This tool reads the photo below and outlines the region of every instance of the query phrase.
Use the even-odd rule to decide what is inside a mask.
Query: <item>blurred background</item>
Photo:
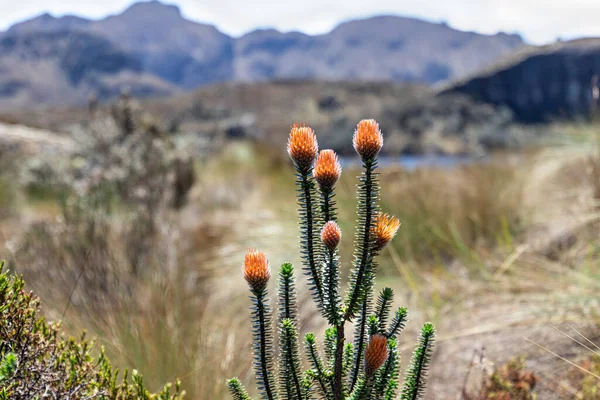
[[[600,68],[600,3],[593,0],[496,1],[492,0],[245,2],[239,0],[151,2],[116,0],[92,3],[31,0],[23,3],[0,0],[0,254],[42,299],[43,311],[51,321],[61,320],[65,333],[77,335],[83,328],[103,346],[117,367],[140,370],[153,390],[179,377],[190,399],[228,398],[224,379],[237,375],[254,392],[247,291],[240,269],[246,247],[256,247],[267,254],[273,268],[288,260],[299,266],[294,170],[284,150],[290,125],[305,121],[317,132],[320,148],[337,150],[344,168],[336,197],[340,212],[344,280],[349,273],[356,206],[355,186],[361,166],[351,144],[355,125],[364,117],[378,120],[385,138],[380,171],[382,209],[399,217],[403,224],[397,237],[381,256],[379,286],[388,285],[397,292],[396,302],[411,309],[411,321],[400,343],[403,360],[408,360],[420,322],[433,321],[439,332],[426,399],[600,399],[600,365],[597,292],[600,287],[600,127],[597,114]],[[321,338],[324,328],[300,278],[301,332],[315,331]]]

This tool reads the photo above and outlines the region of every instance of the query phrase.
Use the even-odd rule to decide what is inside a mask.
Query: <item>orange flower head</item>
[[[256,251],[256,249],[248,249],[244,259],[243,269],[244,278],[248,283],[251,289],[256,290],[264,290],[266,287],[269,279],[271,275],[270,268],[266,255],[262,252]]]
[[[388,351],[387,338],[382,335],[378,334],[371,336],[365,352],[365,373],[367,377],[373,376],[378,369],[384,364],[388,357]]]
[[[353,146],[357,153],[365,160],[374,158],[380,151],[383,145],[383,136],[379,128],[379,124],[373,119],[363,120],[359,122],[355,131],[353,139]]]
[[[289,136],[287,148],[289,154],[298,169],[303,172],[307,172],[311,168],[318,153],[318,144],[316,136],[313,130],[309,127],[303,124],[294,124],[291,129]]]
[[[323,227],[321,231],[321,239],[326,248],[333,252],[337,247],[340,243],[342,234],[340,229],[338,225],[333,221],[328,221]]]
[[[340,163],[336,154],[333,150],[327,149],[320,152],[316,161],[313,172],[315,179],[321,188],[331,190],[340,177],[342,171]]]
[[[401,224],[398,218],[385,214],[380,213],[376,216],[375,225],[372,230],[374,241],[374,245],[376,252],[382,249],[388,244],[389,244],[396,234]]]

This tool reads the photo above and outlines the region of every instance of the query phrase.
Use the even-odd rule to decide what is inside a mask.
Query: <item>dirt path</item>
[[[498,275],[481,282],[458,277],[451,285],[460,295],[461,299],[446,309],[437,322],[439,335],[430,375],[430,387],[425,398],[429,400],[463,399],[461,392],[464,387],[474,390],[481,385],[483,370],[490,371],[519,356],[526,356],[526,368],[541,378],[536,391],[540,399],[548,400],[574,398],[567,383],[558,379],[571,368],[567,362],[539,347],[543,347],[573,362],[592,354],[564,333],[586,342],[573,328],[594,341],[598,336],[589,312],[595,309],[594,283],[579,272],[580,262],[565,263],[562,258],[579,246],[588,245],[581,238],[581,232],[599,217],[590,213],[591,198],[589,185],[582,173],[587,161],[587,154],[580,152],[548,151],[539,155],[525,175],[524,208],[528,209],[529,227],[511,253],[490,255],[485,263]],[[473,364],[474,354],[483,350],[485,355],[483,363],[477,362]],[[402,354],[405,367],[411,352],[407,351]],[[468,382],[464,380],[469,370],[473,371]],[[410,342],[404,345],[409,351]]]
[[[0,144],[11,146],[17,146],[28,151],[38,152],[43,149],[51,148],[60,151],[70,151],[74,149],[74,144],[71,139],[50,131],[32,128],[21,125],[0,124]]]

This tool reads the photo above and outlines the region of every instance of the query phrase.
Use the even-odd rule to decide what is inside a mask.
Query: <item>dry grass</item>
[[[226,373],[244,371],[243,363],[231,364],[235,343],[231,334],[233,326],[226,316],[205,315],[208,304],[208,280],[213,276],[200,265],[191,262],[191,256],[182,252],[187,242],[170,220],[163,220],[160,231],[150,237],[141,235],[131,226],[139,226],[141,221],[127,220],[122,224],[106,216],[88,215],[89,210],[76,220],[40,223],[29,230],[13,258],[13,267],[25,276],[30,286],[43,300],[50,319],[61,319],[68,332],[76,332],[85,327],[104,346],[114,363],[123,368],[135,368],[145,375],[147,382],[158,386],[177,377],[182,379],[185,389],[193,399],[209,393],[218,398],[224,396],[225,390],[222,381]],[[193,243],[195,253],[210,250],[213,245],[209,239]],[[117,219],[122,221],[127,216],[120,215]]]
[[[526,168],[526,161],[518,165],[510,164],[500,157],[485,164],[459,166],[454,169],[428,168],[408,171],[398,167],[388,167],[381,170],[379,180],[383,189],[381,196],[381,206],[384,211],[397,216],[402,223],[398,237],[392,244],[390,251],[401,261],[433,265],[457,259],[476,261],[477,255],[493,249],[499,245],[512,247],[515,236],[522,231],[528,213],[522,202],[524,186],[522,170]],[[356,205],[350,200],[359,170],[345,170],[339,185],[337,201],[343,220],[352,220]],[[380,262],[384,268],[394,266],[393,256],[388,253]],[[350,227],[342,226],[344,232]]]
[[[237,375],[245,382],[251,382],[246,289],[239,271],[245,248],[255,246],[266,252],[274,266],[286,261],[297,262],[297,225],[292,168],[285,158],[259,146],[238,143],[227,146],[209,162],[197,165],[198,183],[190,195],[190,204],[178,213],[165,216],[156,237],[149,238],[130,228],[136,225],[119,213],[110,217],[84,214],[75,219],[45,222],[31,228],[13,263],[42,298],[51,319],[64,318],[64,325],[73,332],[85,327],[104,345],[117,366],[137,369],[156,386],[180,376],[190,399],[226,397],[224,378]],[[413,309],[412,321],[432,320],[440,325],[440,346],[432,371],[432,391],[444,388],[449,397],[463,376],[474,345],[486,344],[490,358],[501,363],[530,349],[522,336],[543,332],[546,322],[576,318],[588,321],[595,303],[591,301],[599,286],[597,220],[590,208],[592,192],[588,175],[580,176],[587,156],[578,153],[576,157],[561,150],[562,158],[537,154],[514,161],[499,156],[488,163],[448,169],[403,170],[392,166],[381,170],[382,209],[401,218],[402,227],[392,247],[382,255],[383,282],[396,290],[398,300]],[[341,177],[337,198],[341,221],[352,221],[356,213],[354,198],[357,170],[346,169]],[[303,308],[301,331],[316,330],[311,308]],[[349,260],[352,238],[348,233],[343,238],[342,259]],[[563,233],[548,228],[558,224],[578,240],[556,241]],[[561,221],[575,219],[583,220],[575,231]],[[138,248],[143,257],[134,263],[130,248]],[[350,226],[342,226],[343,233],[350,232]]]

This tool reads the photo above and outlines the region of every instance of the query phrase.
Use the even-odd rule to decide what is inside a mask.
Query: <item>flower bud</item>
[[[365,352],[365,373],[367,377],[373,376],[380,367],[384,364],[388,357],[388,353],[387,338],[382,335],[378,334],[371,336]]]
[[[342,234],[340,229],[338,225],[333,221],[328,221],[323,227],[321,231],[321,239],[326,248],[332,252],[336,249],[340,242]]]
[[[259,291],[265,289],[271,275],[269,263],[265,254],[254,249],[248,249],[244,259],[243,269],[244,278],[248,283],[251,289]]]
[[[289,136],[287,148],[288,153],[296,166],[301,172],[306,172],[311,168],[318,153],[318,144],[315,133],[310,127],[296,123],[291,129]]]
[[[355,131],[353,139],[353,146],[357,153],[365,160],[373,159],[379,152],[383,145],[383,136],[379,128],[379,124],[373,119],[363,120],[359,122]]]
[[[321,188],[331,190],[340,177],[342,169],[337,156],[333,150],[327,149],[320,152],[316,161],[313,172],[315,179]]]
[[[375,251],[379,251],[383,249],[387,244],[389,244],[396,234],[401,224],[398,218],[385,214],[380,213],[376,216],[375,225],[372,229],[372,234],[374,242],[374,247]]]

